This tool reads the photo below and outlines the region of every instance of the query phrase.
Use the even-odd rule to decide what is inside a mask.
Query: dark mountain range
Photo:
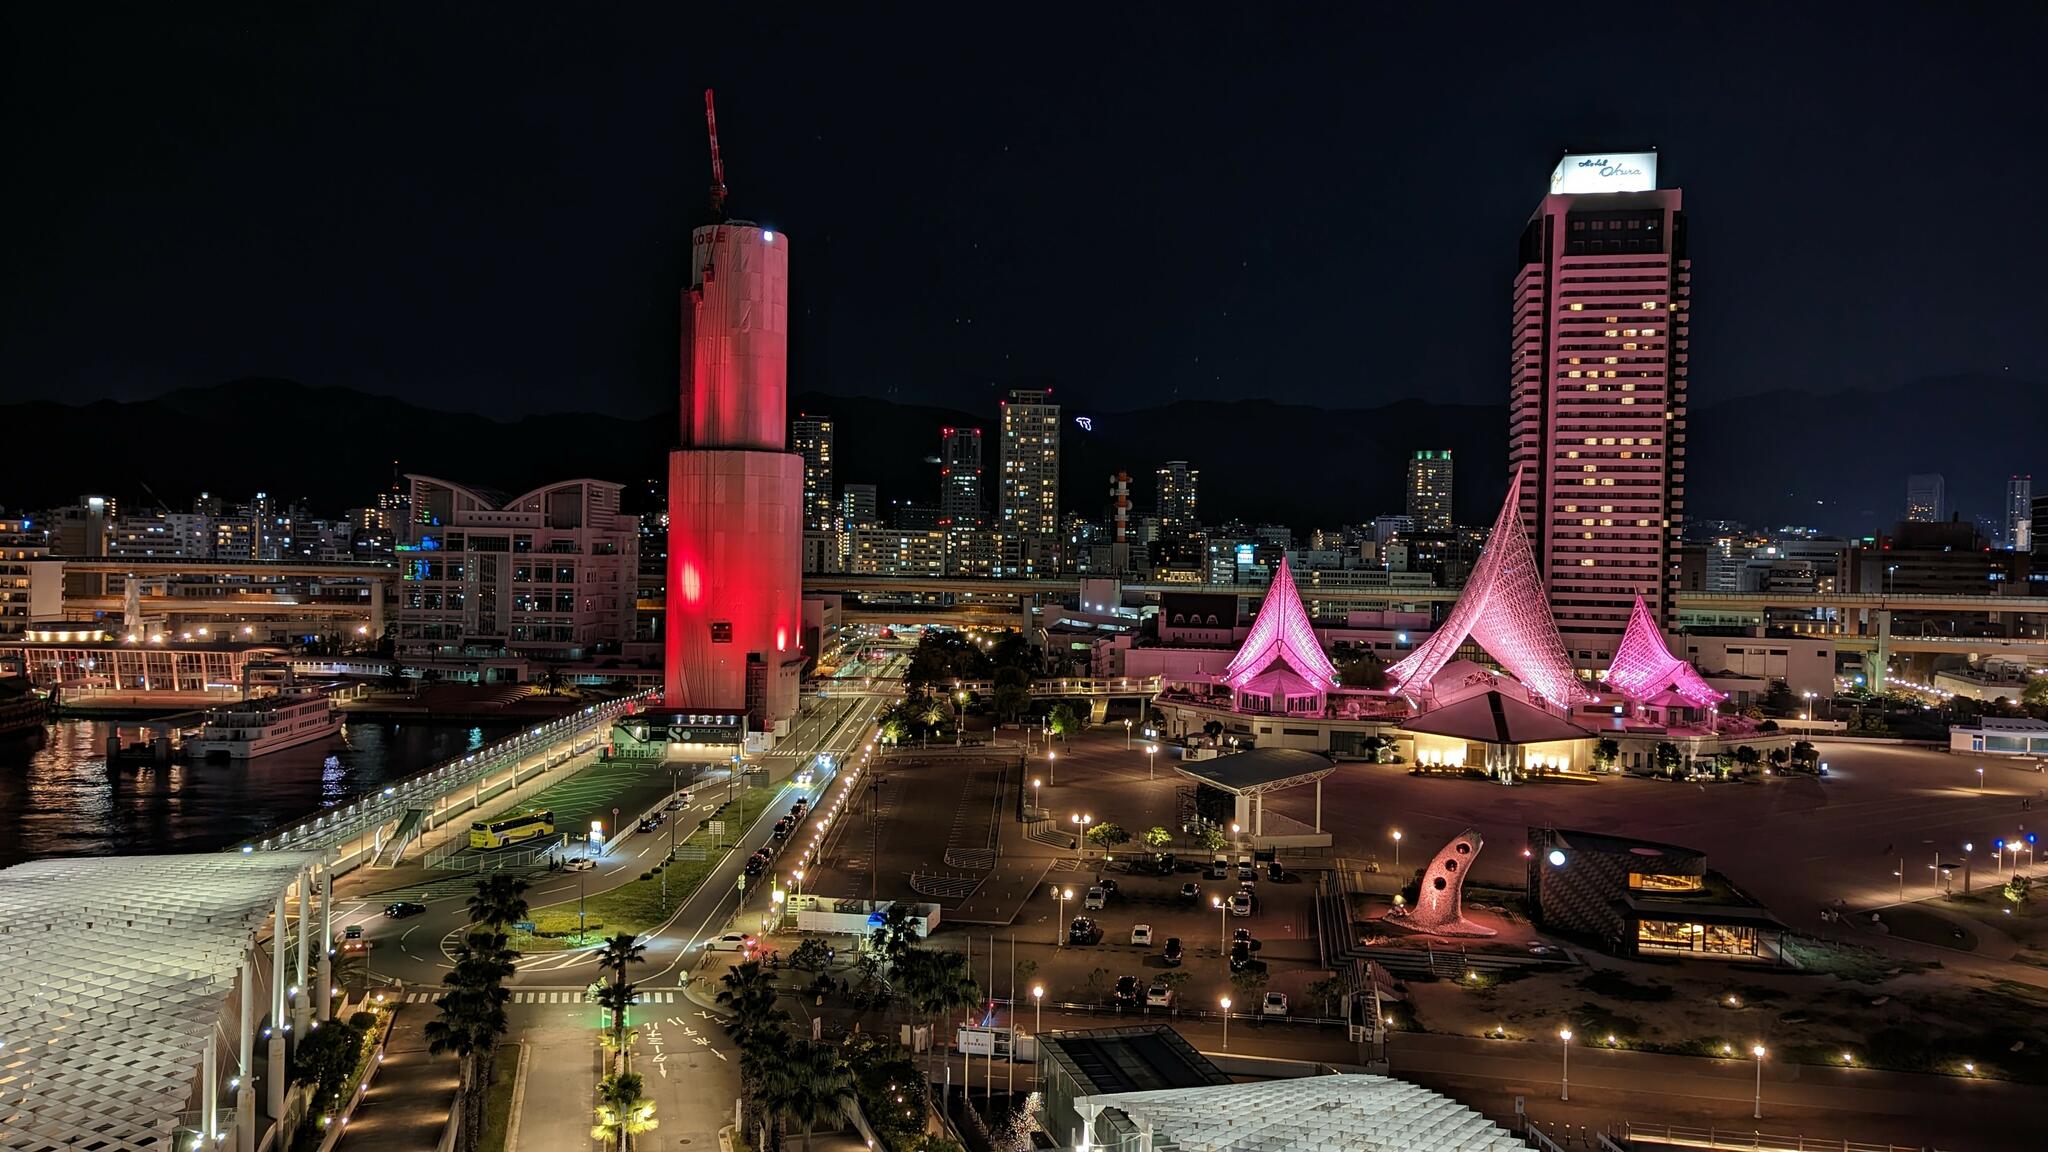
[[[162,501],[182,508],[202,489],[240,500],[259,488],[329,513],[368,502],[389,483],[392,467],[515,491],[558,479],[588,475],[630,483],[660,476],[675,435],[672,414],[636,420],[569,412],[509,421],[426,408],[398,398],[271,380],[245,380],[133,402],[0,404],[7,466],[0,469],[0,506],[34,509],[69,502],[87,492],[116,495],[134,509]],[[1952,505],[1966,518],[1998,516],[2007,475],[2030,471],[2048,435],[2048,391],[2010,377],[1967,376],[1925,382],[1895,391],[1851,390],[1824,396],[1781,391],[1697,408],[1690,418],[1688,515],[1741,519],[1754,525],[1802,523],[1840,532],[1874,532],[1899,516],[1908,472],[1944,472]],[[1151,507],[1153,470],[1167,459],[1187,459],[1201,469],[1203,517],[1331,526],[1401,509],[1406,456],[1417,447],[1450,448],[1459,462],[1457,513],[1462,522],[1485,523],[1505,482],[1506,422],[1504,406],[1452,406],[1409,400],[1377,408],[1326,409],[1251,400],[1229,403],[1197,401],[1131,411],[1067,412],[1063,504],[1091,514],[1107,503],[1110,475],[1127,470],[1140,513]],[[894,404],[880,399],[803,394],[789,407],[834,417],[839,481],[877,483],[883,500],[935,501],[938,428],[949,424],[982,427],[990,485],[996,476],[997,413]],[[1070,417],[1086,414],[1093,428],[1083,431]]]

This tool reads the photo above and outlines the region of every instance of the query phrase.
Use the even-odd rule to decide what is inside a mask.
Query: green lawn
[[[666,865],[659,864],[639,878],[606,892],[588,897],[583,903],[582,934],[578,936],[578,903],[572,900],[531,910],[530,919],[536,924],[536,936],[515,941],[527,953],[558,951],[597,944],[617,933],[641,934],[659,925],[696,890],[724,854],[718,840],[701,827],[680,844],[704,849],[704,859],[680,858]],[[785,794],[781,788],[744,789],[733,802],[711,818],[726,821],[725,839],[728,844],[745,830],[773,803]],[[667,877],[666,900],[663,896],[663,874]]]
[[[507,1138],[516,1083],[521,1044],[507,1041],[498,1047],[495,1057],[494,1078],[485,1105],[484,1124],[477,1143],[478,1152],[503,1152]]]

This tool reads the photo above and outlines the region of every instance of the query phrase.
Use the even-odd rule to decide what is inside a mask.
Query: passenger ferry
[[[184,746],[192,757],[205,759],[249,759],[328,737],[341,730],[341,717],[324,694],[308,690],[288,690],[277,695],[247,700],[210,710],[200,734]]]

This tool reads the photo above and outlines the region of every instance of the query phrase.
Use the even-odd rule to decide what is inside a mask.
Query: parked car
[[[424,913],[427,909],[423,904],[415,902],[399,901],[385,906],[384,913],[387,917],[395,919],[403,919]]]
[[[724,951],[751,952],[756,947],[757,937],[742,933],[727,933],[707,941],[704,946],[709,951]]]
[[[588,871],[596,868],[596,861],[582,857],[577,857],[566,861],[565,868],[570,871]]]
[[[1268,863],[1268,879],[1275,883],[1284,882],[1290,879],[1290,874],[1275,860]]]
[[[1139,986],[1135,976],[1126,975],[1119,978],[1115,986],[1113,995],[1115,1005],[1120,1009],[1126,1007],[1136,1006],[1139,996]]]
[[[1149,947],[1152,941],[1152,927],[1148,924],[1137,924],[1132,928],[1130,940],[1131,945]]]
[[[1208,879],[1221,880],[1227,878],[1228,868],[1228,859],[1219,853],[1212,858],[1207,873]]]
[[[749,859],[743,869],[745,875],[750,878],[760,875],[766,868],[766,859],[757,856]]]
[[[1228,906],[1230,915],[1242,917],[1250,917],[1252,910],[1252,903],[1250,894],[1242,890],[1230,897]]]
[[[787,817],[778,821],[773,828],[772,833],[773,837],[778,840],[784,839],[787,835],[790,829],[790,821]]]
[[[1231,972],[1235,973],[1249,968],[1254,964],[1249,947],[1244,944],[1237,944],[1232,947],[1229,957],[1229,967]]]
[[[1255,952],[1259,950],[1261,945],[1248,928],[1238,928],[1233,935],[1233,943],[1247,946],[1250,950]]]
[[[1105,888],[1099,885],[1088,888],[1084,900],[1084,910],[1104,910],[1108,893]]]
[[[1145,1003],[1148,1008],[1171,1008],[1174,997],[1173,990],[1163,985],[1151,985],[1146,991]]]
[[[642,833],[656,831],[661,825],[664,819],[658,814],[652,814],[642,818],[638,823],[638,831]]]
[[[1200,903],[1201,886],[1194,882],[1187,882],[1181,886],[1179,894],[1182,901],[1188,903]]]
[[[1101,938],[1101,931],[1094,921],[1085,917],[1075,917],[1070,924],[1068,932],[1068,940],[1069,944],[1086,945],[1097,943]]]
[[[1237,879],[1242,883],[1255,882],[1257,878],[1256,869],[1249,861],[1239,863],[1236,871]]]
[[[1279,992],[1268,992],[1265,996],[1261,1011],[1263,1015],[1285,1017],[1288,1013],[1288,1000],[1286,994]]]
[[[1166,940],[1162,959],[1166,966],[1177,967],[1181,965],[1184,955],[1184,948],[1180,939],[1175,936]]]

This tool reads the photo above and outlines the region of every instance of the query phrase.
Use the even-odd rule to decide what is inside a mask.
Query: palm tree
[[[784,1064],[781,1026],[790,1018],[776,1005],[777,991],[774,981],[758,961],[746,961],[730,969],[721,979],[722,987],[715,1001],[731,1011],[724,1025],[740,1049],[743,1095],[749,1115],[754,1114],[764,1087],[774,1081]]]
[[[981,998],[979,986],[968,969],[963,954],[912,947],[892,969],[892,977],[915,1012],[924,1017],[934,1032],[933,1052],[938,1050],[938,1023],[951,1011],[979,1004]]]
[[[632,934],[620,933],[609,938],[598,952],[597,963],[611,972],[611,983],[599,993],[599,1002],[612,1010],[611,1025],[614,1047],[619,1052],[622,1072],[626,1065],[625,1030],[625,1013],[633,998],[633,986],[626,981],[625,974],[628,964],[645,962],[645,947],[637,942]]]
[[[836,1047],[800,1040],[789,1052],[768,1091],[768,1111],[776,1120],[803,1124],[805,1152],[810,1149],[815,1122],[820,1112],[839,1112],[855,1095],[855,1077]]]
[[[605,1078],[599,1085],[600,1102],[597,1108],[598,1122],[591,1132],[594,1137],[605,1143],[616,1142],[622,1152],[628,1152],[631,1137],[658,1127],[659,1122],[654,1117],[655,1105],[644,1098],[644,1083],[639,1073],[623,1072]]]
[[[480,880],[467,903],[468,920],[473,925],[482,926],[494,931],[501,931],[508,925],[526,920],[529,906],[523,895],[530,886],[526,880],[500,872]]]
[[[461,1061],[461,1078],[466,1090],[462,1099],[467,1118],[464,1125],[465,1148],[474,1148],[493,1069],[494,1046],[507,1029],[505,1005],[510,995],[503,982],[514,973],[513,956],[501,934],[480,933],[469,936],[456,946],[454,966],[444,978],[445,991],[435,1001],[440,1014],[424,1026],[432,1054],[455,1053]]]

